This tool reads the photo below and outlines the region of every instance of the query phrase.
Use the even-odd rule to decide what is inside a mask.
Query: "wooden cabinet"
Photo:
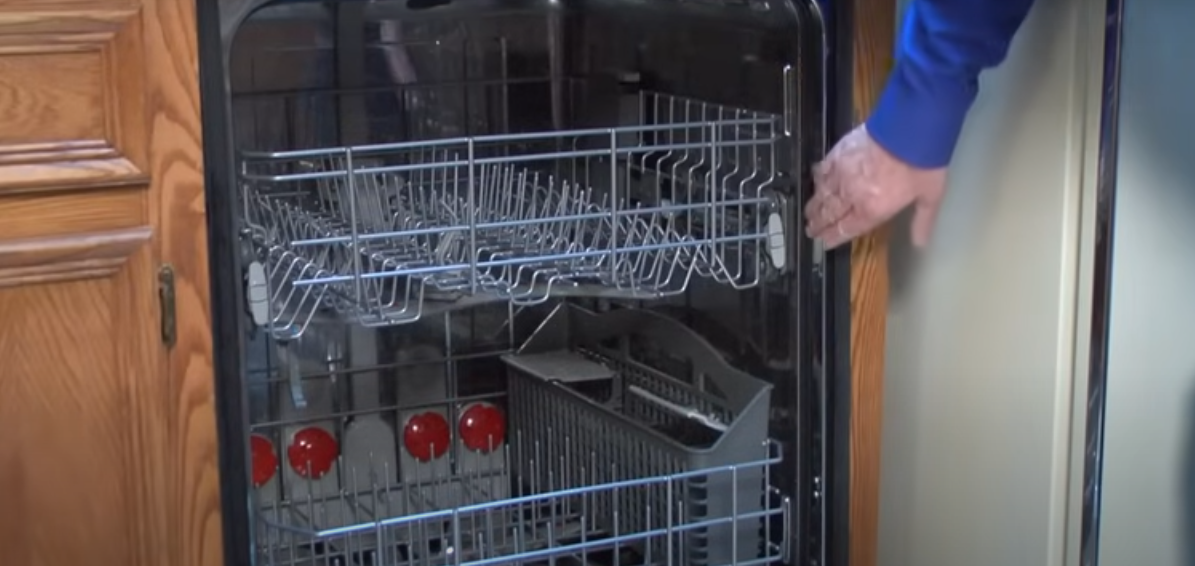
[[[102,565],[121,566],[214,566],[222,561],[204,207],[195,0],[12,0],[0,3],[0,552],[0,563],[24,566]],[[173,348],[163,344],[157,272],[165,264],[174,268],[177,327]]]

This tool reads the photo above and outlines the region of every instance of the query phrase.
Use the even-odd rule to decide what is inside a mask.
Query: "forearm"
[[[996,66],[1004,60],[1013,37],[1026,16],[1034,0],[914,0],[907,11],[897,50],[897,60],[877,107],[867,123],[869,134],[884,148],[905,162],[921,168],[944,167],[949,163],[967,114],[978,93],[978,77],[983,70]]]

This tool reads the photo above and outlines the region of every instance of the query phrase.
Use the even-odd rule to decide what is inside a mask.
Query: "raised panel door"
[[[0,5],[0,563],[27,566],[101,565],[215,566],[222,561],[210,329],[194,0],[11,0]],[[163,342],[158,272],[166,264],[175,270],[176,339],[171,347]]]

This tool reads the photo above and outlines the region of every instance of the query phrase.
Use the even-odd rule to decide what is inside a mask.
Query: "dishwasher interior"
[[[834,437],[826,415],[827,384],[841,374],[824,375],[824,284],[813,244],[801,233],[800,205],[808,193],[807,165],[822,152],[821,29],[816,6],[769,0],[379,0],[336,2],[284,2],[222,10],[229,217],[222,226],[238,252],[215,261],[234,264],[241,281],[236,300],[239,372],[223,379],[223,419],[234,421],[242,474],[223,474],[243,495],[244,562],[265,565],[679,565],[824,564],[826,446]]]

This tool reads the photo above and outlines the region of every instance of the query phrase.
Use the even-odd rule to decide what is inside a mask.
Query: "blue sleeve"
[[[917,167],[934,168],[946,166],[950,161],[965,118],[978,93],[978,78],[981,71],[996,66],[1004,60],[1014,35],[1026,16],[1034,0],[913,0],[907,11],[897,48],[896,63],[878,103],[867,123],[868,132],[879,144],[900,159]]]

